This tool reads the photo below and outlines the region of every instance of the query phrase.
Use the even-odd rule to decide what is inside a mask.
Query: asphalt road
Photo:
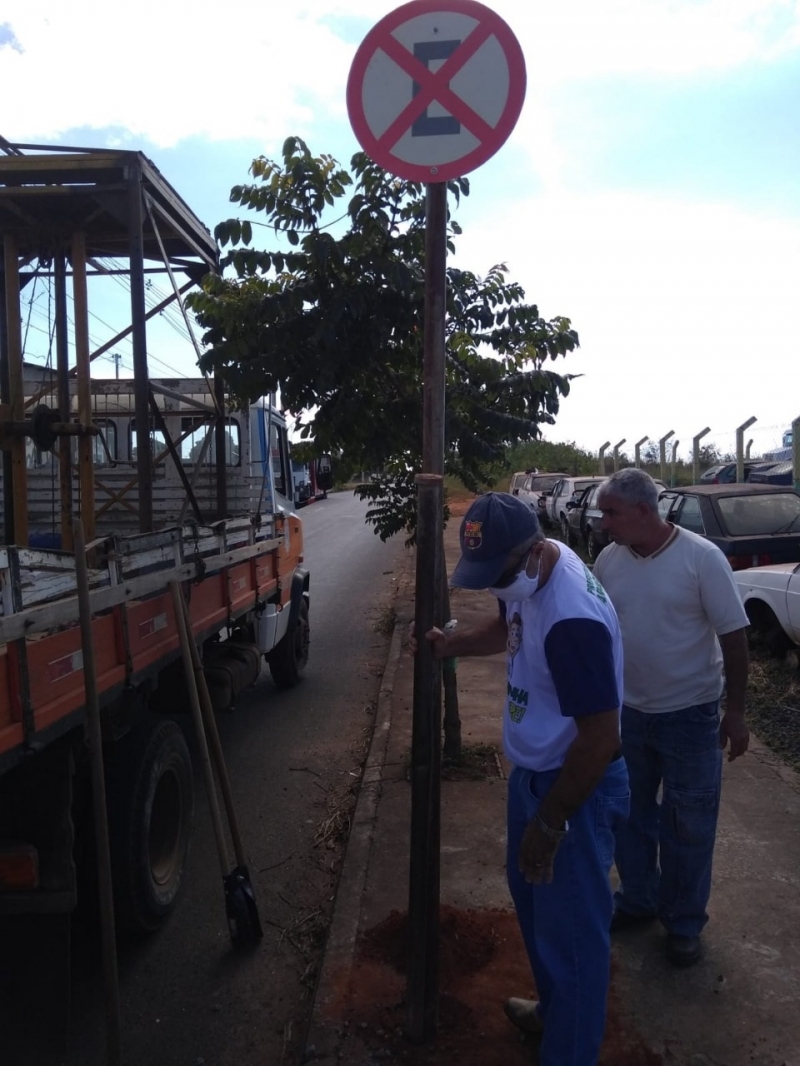
[[[401,539],[383,544],[364,523],[365,506],[350,493],[338,493],[303,509],[305,560],[311,575],[311,652],[305,675],[295,690],[278,692],[265,666],[259,683],[218,723],[265,937],[257,948],[236,953],[231,950],[218,863],[200,774],[195,775],[197,809],[186,886],[179,904],[163,929],[140,943],[119,945],[124,1063],[131,1066],[294,1066],[299,1062],[313,989],[334,896],[349,812],[373,722],[374,710],[388,648],[393,591],[406,560]],[[101,1066],[106,1060],[99,948],[84,925],[74,926],[72,1034],[66,1054],[39,1040],[39,1025],[5,1063],[9,1066]]]

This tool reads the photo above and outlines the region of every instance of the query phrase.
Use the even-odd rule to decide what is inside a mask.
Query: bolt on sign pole
[[[640,455],[641,447],[650,437],[645,436],[635,443],[635,456],[634,465],[636,469],[639,469],[641,465],[641,459]]]
[[[435,622],[442,625],[440,589],[445,576],[442,546],[443,505],[447,182],[470,172],[492,157],[512,131],[523,106],[526,83],[524,55],[511,29],[496,13],[475,0],[412,0],[386,15],[367,35],[356,52],[347,82],[347,108],[353,130],[364,151],[380,166],[406,180],[426,183],[425,300],[422,471],[416,478],[418,495],[416,599],[415,616],[420,648],[415,659],[412,753],[412,795],[409,894],[409,957],[407,999],[407,1036],[418,1044],[435,1036],[438,1004],[439,812],[441,727],[441,672],[423,635]]]
[[[710,427],[706,427],[699,433],[693,437],[693,458],[692,483],[696,485],[699,481],[700,473],[700,440],[710,432]]]
[[[739,484],[744,481],[744,433],[757,419],[754,415],[736,429],[736,480]]]

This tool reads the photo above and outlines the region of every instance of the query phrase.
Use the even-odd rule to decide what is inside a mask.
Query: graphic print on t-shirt
[[[514,659],[522,645],[523,626],[520,614],[515,612],[508,625],[508,639],[507,646],[509,683],[508,688],[508,709],[511,719],[516,723],[521,722],[527,708],[528,698],[528,692],[511,686],[510,681],[513,673]]]

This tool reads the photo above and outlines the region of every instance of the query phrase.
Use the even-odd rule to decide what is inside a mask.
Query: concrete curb
[[[341,1049],[345,1036],[329,1007],[347,998],[375,832],[390,730],[393,695],[403,644],[401,619],[395,625],[378,697],[374,730],[366,760],[336,894],[334,909],[314,998],[302,1061],[328,1066],[340,1063]],[[410,554],[397,587],[396,602],[407,589]]]

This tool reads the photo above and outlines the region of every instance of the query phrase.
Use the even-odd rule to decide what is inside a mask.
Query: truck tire
[[[308,600],[303,596],[295,624],[284,636],[267,658],[271,674],[277,687],[283,689],[294,687],[299,681],[308,660],[310,637],[310,630]]]
[[[109,829],[115,908],[120,929],[132,934],[152,932],[162,925],[172,909],[182,883],[188,853],[194,802],[192,763],[182,731],[173,721],[155,720],[136,730],[117,743],[107,759],[106,775],[109,813]]]

